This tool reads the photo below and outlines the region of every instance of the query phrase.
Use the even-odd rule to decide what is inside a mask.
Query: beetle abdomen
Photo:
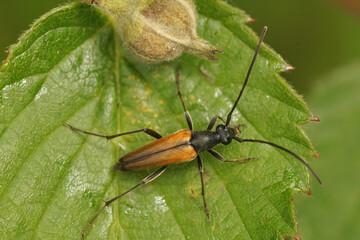
[[[170,135],[154,141],[127,154],[121,158],[115,167],[116,170],[125,171],[129,171],[140,170],[152,167],[162,166],[171,164],[184,162],[192,160],[197,156],[197,152],[191,144],[190,146],[190,142],[192,135],[192,131],[188,130],[182,130]]]

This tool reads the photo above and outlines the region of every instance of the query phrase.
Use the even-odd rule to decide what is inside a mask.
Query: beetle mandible
[[[82,240],[87,230],[104,209],[113,202],[142,185],[149,183],[161,175],[169,165],[193,160],[197,157],[198,168],[200,175],[202,190],[202,196],[205,213],[210,222],[210,214],[206,203],[204,187],[203,170],[203,163],[199,153],[206,151],[219,160],[223,162],[246,162],[255,158],[233,159],[227,160],[219,153],[211,148],[219,144],[228,145],[234,140],[238,142],[253,142],[267,144],[286,152],[290,154],[296,158],[308,168],[320,184],[322,184],[321,180],[312,168],[297,154],[281,146],[274,143],[262,140],[250,139],[242,139],[237,136],[241,133],[240,128],[243,125],[236,125],[230,124],[233,113],[244,91],[267,29],[267,27],[264,27],[251,63],[248,70],[244,83],[235,102],[226,119],[216,115],[211,120],[206,130],[200,131],[194,131],[192,119],[186,108],[185,103],[180,90],[179,78],[179,70],[176,76],[177,93],[181,101],[187,123],[190,130],[181,130],[168,136],[164,137],[157,132],[147,128],[108,136],[89,132],[76,128],[67,123],[64,123],[73,130],[86,134],[104,138],[108,140],[118,137],[135,133],[143,132],[157,139],[150,143],[131,152],[120,158],[114,169],[121,171],[130,171],[141,170],[153,167],[162,167],[145,178],[141,182],[119,195],[105,202],[105,204],[88,223],[82,232]],[[224,123],[216,126],[215,131],[213,129],[218,119]]]

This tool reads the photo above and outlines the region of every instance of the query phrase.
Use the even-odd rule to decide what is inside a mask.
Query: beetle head
[[[236,136],[241,133],[240,128],[243,125],[234,125],[230,124],[229,126],[226,126],[222,124],[216,127],[216,133],[219,134],[221,143],[225,145],[227,145],[231,143],[232,139]]]

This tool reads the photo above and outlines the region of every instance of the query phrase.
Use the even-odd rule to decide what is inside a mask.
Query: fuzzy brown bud
[[[151,63],[155,63],[172,60],[179,56],[185,51],[210,60],[219,60],[213,55],[217,52],[222,52],[221,50],[213,46],[205,40],[197,36],[196,30],[197,24],[197,15],[194,4],[192,0],[98,0],[94,3],[102,9],[112,15],[116,22],[121,37],[125,46],[141,61]]]

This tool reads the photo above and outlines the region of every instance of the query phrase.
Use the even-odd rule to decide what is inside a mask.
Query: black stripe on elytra
[[[156,152],[141,156],[138,157],[130,160],[126,160],[126,163],[125,161],[121,161],[123,159],[121,158],[120,158],[120,162],[122,162],[121,166],[126,166],[127,164],[135,162],[141,159],[146,158],[150,156],[170,150],[175,149],[182,146],[186,146],[188,145],[193,147],[195,151],[196,151],[194,147],[188,142],[183,144],[182,144],[174,146],[174,147],[169,148],[161,150]]]

